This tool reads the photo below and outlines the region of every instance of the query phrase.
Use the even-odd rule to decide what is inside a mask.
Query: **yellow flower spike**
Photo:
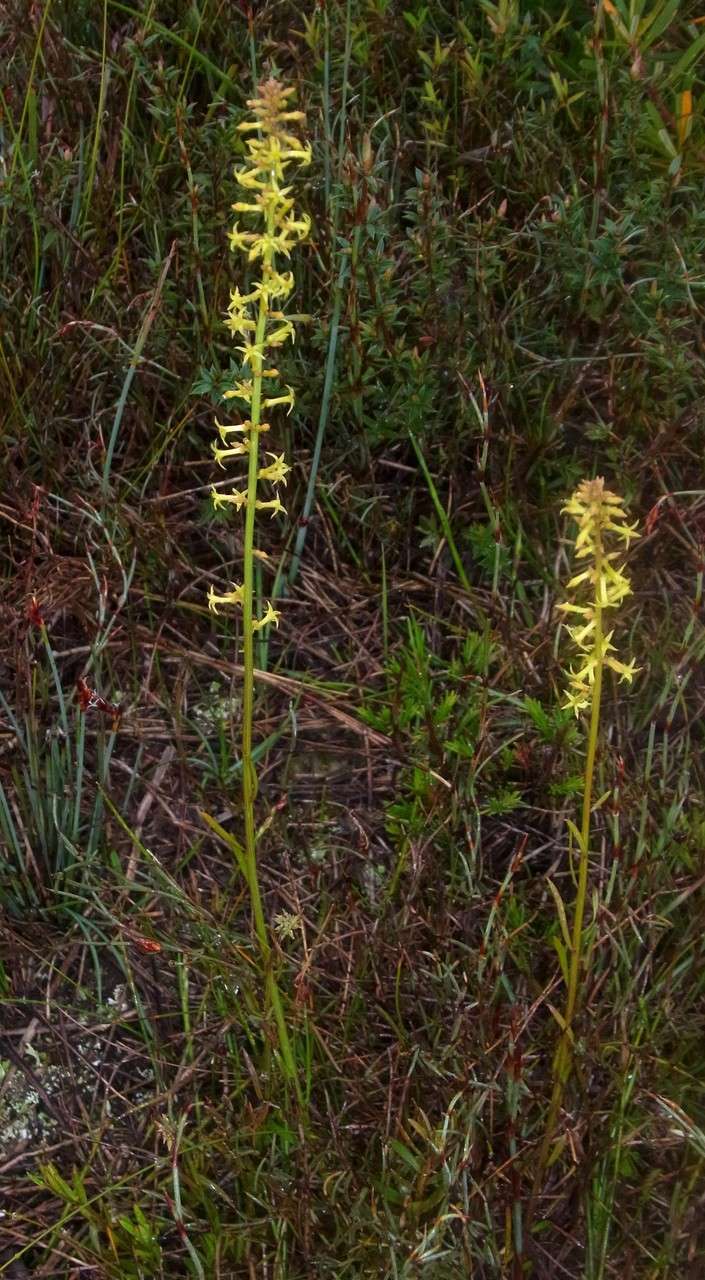
[[[249,201],[237,201],[232,205],[232,209],[237,212],[253,214],[265,217],[271,212],[275,224],[280,225],[286,215],[294,207],[294,201],[285,198],[283,189],[270,190],[265,187],[261,190]]]
[[[284,179],[286,167],[293,159],[304,166],[312,161],[312,151],[310,143],[303,147],[292,145],[296,141],[291,134],[279,138],[271,136],[260,139],[250,138],[245,141],[249,153],[248,164],[249,173],[258,178],[260,174],[267,173],[268,181],[259,185],[261,189],[270,189]],[[241,175],[237,180],[244,185]]]
[[[573,694],[586,676],[592,684],[597,665],[609,665],[623,679],[631,679],[637,670],[632,663],[626,666],[607,656],[611,648],[611,632],[605,637],[602,620],[604,611],[616,607],[632,591],[623,567],[614,563],[619,552],[608,549],[608,537],[616,537],[627,546],[639,536],[635,525],[627,525],[623,501],[619,496],[605,489],[603,480],[599,478],[581,484],[562,509],[578,521],[578,529],[574,542],[576,558],[591,557],[593,563],[570,579],[567,590],[589,586],[591,599],[584,605],[566,602],[559,606],[562,611],[576,613],[585,619],[585,623],[567,629],[584,663],[579,670],[569,675],[570,687],[564,705],[578,713],[581,708]]]

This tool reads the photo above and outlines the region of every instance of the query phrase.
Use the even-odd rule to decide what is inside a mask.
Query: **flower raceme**
[[[258,875],[258,840],[269,822],[258,829],[256,819],[257,774],[253,746],[255,691],[255,641],[271,624],[278,625],[279,616],[271,601],[255,616],[254,560],[268,558],[255,544],[256,514],[267,511],[271,517],[285,513],[279,494],[290,470],[283,453],[268,451],[260,457],[260,434],[270,431],[269,410],[282,406],[291,411],[295,399],[291,387],[281,385],[273,354],[294,337],[294,322],[281,309],[294,287],[293,273],[279,268],[309,231],[309,218],[296,214],[286,174],[294,164],[307,164],[311,158],[311,147],[302,143],[293,131],[304,115],[287,107],[291,92],[271,78],[258,87],[258,96],[249,102],[254,119],[238,126],[245,135],[246,160],[234,173],[244,196],[233,205],[245,224],[236,223],[230,235],[230,248],[243,253],[258,278],[243,291],[232,289],[225,324],[236,342],[242,368],[239,377],[224,394],[225,401],[241,401],[241,421],[216,424],[219,439],[213,445],[215,460],[222,467],[240,459],[247,472],[228,493],[213,489],[214,504],[244,509],[243,580],[221,594],[210,588],[207,605],[215,612],[227,604],[242,608],[242,667],[241,768],[243,844],[231,839],[215,820],[204,814],[211,828],[230,843],[249,890],[253,927],[260,951],[260,971],[264,984],[264,1008],[267,1025],[276,1028],[279,1063],[296,1096],[301,1116],[308,1110],[288,1030]],[[266,1047],[267,1074],[271,1072],[274,1058]]]
[[[604,611],[617,607],[632,590],[623,565],[615,563],[621,558],[623,548],[609,549],[616,539],[625,548],[639,536],[635,526],[627,523],[622,499],[605,488],[604,481],[601,477],[581,483],[562,510],[577,521],[578,529],[574,544],[576,559],[587,562],[586,566],[567,583],[567,591],[590,591],[584,603],[565,602],[557,608],[577,620],[567,630],[578,652],[578,660],[568,671],[569,685],[563,705],[578,714],[592,703],[597,671],[609,666],[624,680],[631,682],[638,669],[633,661],[626,663],[617,660],[612,642],[613,630],[605,631]]]
[[[296,214],[291,186],[284,185],[290,165],[311,163],[311,149],[291,130],[305,119],[303,112],[288,109],[287,100],[293,92],[271,78],[259,86],[257,97],[247,102],[255,119],[239,124],[238,131],[259,135],[246,138],[247,155],[243,165],[235,169],[235,179],[246,195],[231,207],[249,220],[243,228],[237,221],[229,234],[230,249],[244,253],[249,263],[259,263],[260,278],[244,294],[237,287],[231,291],[225,324],[234,338],[242,340],[236,348],[242,360],[243,376],[223,394],[226,400],[243,400],[249,415],[237,424],[215,424],[221,440],[212,445],[218,465],[240,458],[248,462],[247,486],[223,493],[213,489],[214,506],[231,505],[246,512],[245,581],[221,596],[211,589],[208,595],[209,608],[215,612],[223,605],[240,605],[251,634],[271,623],[278,624],[279,614],[269,603],[261,619],[252,618],[251,556],[258,553],[252,548],[254,512],[267,511],[273,516],[286,513],[276,490],[286,483],[290,468],[283,455],[268,451],[266,465],[259,463],[259,434],[270,430],[270,423],[261,420],[261,413],[279,406],[294,407],[294,394],[291,386],[278,387],[279,371],[270,365],[270,354],[295,337],[294,324],[280,308],[294,287],[293,272],[279,270],[277,258],[290,258],[291,250],[310,233],[310,217]],[[257,492],[260,481],[273,487],[274,496],[265,500]]]

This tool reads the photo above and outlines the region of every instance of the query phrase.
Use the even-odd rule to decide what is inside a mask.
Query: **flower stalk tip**
[[[577,521],[578,529],[574,542],[576,559],[588,561],[588,565],[569,580],[567,591],[579,590],[587,596],[582,604],[567,600],[557,607],[560,611],[573,617],[576,621],[566,628],[577,651],[576,661],[568,670],[568,688],[563,706],[577,715],[591,704],[598,670],[609,667],[623,680],[631,682],[638,669],[633,661],[624,663],[615,656],[616,650],[612,642],[613,631],[606,633],[604,627],[604,612],[617,606],[632,592],[623,564],[616,564],[622,554],[621,549],[609,549],[615,538],[625,549],[639,536],[636,526],[628,524],[622,498],[605,488],[604,480],[599,477],[581,483],[562,510]]]
[[[238,131],[245,136],[246,160],[235,169],[235,178],[243,194],[231,204],[237,218],[229,234],[229,249],[243,254],[248,262],[259,264],[259,278],[242,291],[238,285],[231,290],[224,325],[239,343],[236,349],[241,358],[243,374],[224,394],[224,400],[242,400],[248,416],[233,424],[215,421],[221,442],[213,445],[214,460],[223,468],[230,461],[247,457],[247,488],[222,493],[213,489],[213,505],[246,509],[243,595],[231,592],[218,597],[209,592],[209,608],[233,602],[242,606],[245,631],[251,635],[271,623],[277,626],[279,616],[270,604],[259,621],[253,617],[252,561],[254,556],[254,514],[268,511],[271,517],[286,513],[279,497],[259,499],[257,485],[264,480],[276,488],[286,484],[290,467],[283,454],[270,452],[263,466],[258,461],[258,433],[271,429],[269,423],[261,421],[262,412],[281,406],[290,413],[295,401],[292,387],[277,385],[279,371],[271,366],[269,353],[296,339],[294,321],[280,309],[294,288],[293,271],[280,269],[279,262],[290,258],[293,249],[310,234],[311,221],[308,214],[297,212],[289,175],[292,165],[305,165],[311,161],[311,147],[296,136],[296,129],[305,119],[304,113],[288,106],[292,91],[271,78],[260,85],[257,96],[247,102],[254,118],[238,125]]]

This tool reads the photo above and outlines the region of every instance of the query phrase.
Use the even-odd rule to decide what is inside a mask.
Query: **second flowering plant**
[[[618,659],[613,641],[614,629],[606,623],[608,617],[632,592],[623,557],[631,542],[639,536],[636,526],[627,522],[623,498],[607,489],[601,476],[581,482],[562,510],[578,524],[574,540],[574,555],[579,567],[566,586],[572,597],[557,607],[572,620],[567,629],[576,651],[567,673],[567,686],[563,707],[573,710],[578,718],[584,711],[588,717],[587,747],[583,775],[583,798],[580,828],[568,820],[568,826],[579,852],[572,930],[568,930],[566,910],[555,886],[551,886],[563,925],[563,942],[557,941],[566,988],[566,1000],[562,1015],[556,1014],[561,1030],[553,1065],[553,1091],[544,1137],[535,1166],[535,1190],[546,1166],[565,1089],[572,1067],[574,1042],[574,1023],[580,995],[583,959],[583,933],[588,890],[589,844],[604,670],[613,669],[621,681],[631,683],[638,670],[633,659],[626,662]]]

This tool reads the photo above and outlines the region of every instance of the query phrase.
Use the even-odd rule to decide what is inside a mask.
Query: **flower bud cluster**
[[[284,185],[289,165],[311,163],[311,149],[291,130],[305,118],[303,112],[288,109],[287,100],[293,92],[271,78],[259,86],[257,98],[247,101],[255,119],[239,124],[239,131],[258,135],[246,138],[246,162],[235,170],[235,179],[246,195],[231,207],[249,219],[244,228],[237,221],[228,236],[231,249],[245,253],[249,263],[259,263],[260,276],[243,295],[238,287],[232,290],[225,323],[234,338],[241,340],[236,348],[242,359],[243,375],[224,395],[224,399],[244,401],[248,416],[236,424],[216,423],[219,439],[212,447],[216,460],[222,467],[232,460],[246,459],[248,467],[247,488],[233,488],[228,494],[213,489],[213,505],[267,511],[273,516],[286,513],[277,492],[291,470],[283,455],[268,451],[266,465],[259,465],[259,434],[270,430],[270,423],[262,420],[262,413],[278,406],[294,407],[294,395],[291,387],[278,388],[279,372],[271,363],[273,352],[295,337],[294,324],[280,308],[293,289],[293,272],[279,270],[277,259],[290,258],[291,250],[310,233],[310,217],[296,214],[290,186]],[[244,604],[244,586],[233,585],[232,590],[222,595],[209,591],[208,604],[215,613],[220,605]],[[251,622],[254,632],[280,617],[269,603],[262,618]],[[275,495],[261,500],[256,490],[260,481],[272,486]]]
[[[577,520],[578,530],[575,540],[576,559],[588,561],[587,566],[568,581],[567,590],[588,590],[588,599],[583,603],[566,602],[558,606],[561,611],[580,620],[567,628],[578,652],[578,663],[568,670],[569,685],[563,705],[578,714],[591,703],[597,669],[608,666],[623,680],[631,682],[638,669],[633,661],[626,663],[617,660],[612,642],[613,631],[605,632],[603,612],[618,606],[632,590],[623,566],[615,563],[622,555],[621,548],[609,550],[613,538],[626,547],[639,536],[635,526],[627,523],[622,499],[605,488],[604,479],[599,478],[581,483],[562,511]]]

